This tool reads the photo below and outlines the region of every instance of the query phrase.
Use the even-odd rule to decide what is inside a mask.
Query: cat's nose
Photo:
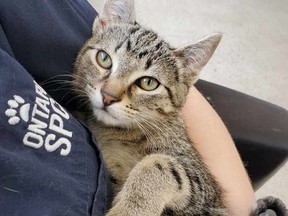
[[[118,96],[113,96],[111,93],[105,92],[102,88],[101,92],[103,99],[103,104],[106,106],[108,106],[112,104],[113,103],[120,101],[120,98],[116,97]]]

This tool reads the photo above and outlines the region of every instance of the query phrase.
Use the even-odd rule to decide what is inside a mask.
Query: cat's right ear
[[[100,29],[98,28],[103,28],[107,25],[111,23],[121,23],[134,24],[135,22],[135,11],[134,0],[107,0],[104,7],[102,14],[98,17],[97,16],[93,24],[93,32],[95,32]]]
[[[222,33],[215,33],[207,36],[203,38],[197,42],[180,48],[175,50],[174,52],[180,63],[180,80],[181,80],[188,85],[194,84],[197,80],[199,74],[201,70],[207,63],[213,54],[219,43],[222,37]]]

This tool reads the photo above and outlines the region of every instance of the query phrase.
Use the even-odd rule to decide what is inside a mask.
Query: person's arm
[[[211,172],[224,190],[224,198],[226,201],[231,214],[237,216],[249,215],[253,204],[255,201],[255,196],[249,179],[233,141],[227,129],[222,121],[215,111],[195,87],[192,87],[189,92],[186,104],[183,109],[183,114],[189,136],[194,143],[196,148],[199,152]]]

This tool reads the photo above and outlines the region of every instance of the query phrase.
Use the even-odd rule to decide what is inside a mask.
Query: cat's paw
[[[128,204],[123,202],[123,203],[120,202],[119,204],[119,202],[111,208],[105,215],[106,216],[137,216],[141,215],[146,216],[155,216],[151,214],[144,214],[141,212],[136,208],[131,208]]]
[[[257,200],[254,207],[253,214],[251,215],[260,216],[274,216],[279,215],[284,216],[288,216],[288,212],[285,205],[280,199],[270,196],[267,197],[262,199]]]
[[[9,107],[5,112],[5,114],[9,119],[8,118],[8,123],[11,125],[15,125],[19,123],[21,119],[26,122],[28,122],[29,118],[30,103],[25,103],[25,101],[21,96],[15,95],[14,94],[14,99],[10,99],[7,103]]]
[[[111,208],[113,209],[109,210],[109,212],[104,215],[106,216],[130,216],[130,214],[125,213],[119,210]]]

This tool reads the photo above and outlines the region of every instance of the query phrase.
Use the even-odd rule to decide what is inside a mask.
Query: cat
[[[75,63],[73,86],[88,99],[94,117],[86,122],[94,134],[95,134],[111,177],[115,194],[111,209],[107,212],[107,216],[119,216],[212,215],[227,215],[227,208],[223,198],[222,190],[204,164],[199,154],[194,147],[186,132],[185,125],[181,115],[181,109],[185,101],[190,87],[197,81],[200,70],[205,66],[221,40],[221,34],[217,33],[212,34],[195,43],[177,49],[173,48],[153,31],[138,24],[135,19],[134,0],[108,0],[105,4],[103,13],[95,19],[93,26],[93,34],[80,51]]]

